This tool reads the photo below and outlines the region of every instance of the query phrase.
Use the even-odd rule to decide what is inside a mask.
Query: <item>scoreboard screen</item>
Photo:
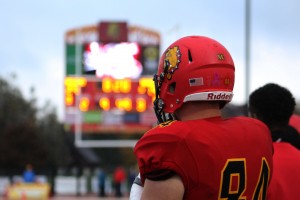
[[[110,77],[105,77],[101,79],[94,77],[65,77],[65,100],[66,116],[65,121],[73,129],[79,114],[79,117],[83,132],[113,132],[117,133],[122,132],[129,133],[146,131],[151,128],[156,121],[152,103],[155,97],[154,85],[152,77],[141,77],[137,79],[126,78],[122,79],[114,79]]]
[[[126,77],[131,78],[136,78],[140,76],[143,68],[141,60],[141,47],[136,43],[122,42],[124,43],[117,43],[101,44],[97,42],[93,42],[84,45],[83,58],[83,65],[85,73],[94,73],[99,78],[106,76],[110,76],[118,79]]]
[[[136,79],[142,76],[153,76],[156,72],[159,60],[159,45],[147,44],[149,45],[144,45],[134,42],[111,43],[105,44],[97,42],[91,42],[78,45],[74,44],[66,44],[66,76],[94,76],[101,79],[107,76],[117,79],[129,78]],[[76,65],[76,61],[80,65],[78,68]]]

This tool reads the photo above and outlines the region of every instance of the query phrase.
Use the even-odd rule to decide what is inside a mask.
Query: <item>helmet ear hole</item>
[[[192,56],[190,50],[188,50],[188,55],[189,63],[191,63],[193,61]]]
[[[169,93],[174,94],[175,92],[176,86],[176,82],[174,82],[170,84],[168,90]]]

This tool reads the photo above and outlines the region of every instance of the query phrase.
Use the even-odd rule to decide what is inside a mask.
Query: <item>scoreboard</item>
[[[123,79],[115,79],[108,77],[100,79],[95,77],[65,77],[65,105],[67,113],[66,122],[70,124],[73,130],[76,118],[75,115],[80,111],[83,132],[98,132],[107,131],[115,134],[121,130],[127,133],[141,132],[149,129],[152,127],[156,120],[153,110],[153,101],[155,97],[154,85],[152,77],[145,77],[147,76],[136,79],[127,78]]]
[[[83,134],[98,134],[98,137],[113,134],[133,134],[131,135],[141,134],[152,128],[156,122],[156,118],[153,108],[153,103],[155,96],[155,91],[153,79],[153,75],[156,71],[159,60],[160,34],[158,32],[142,27],[128,25],[127,22],[114,22],[106,21],[90,26],[82,27],[68,31],[65,36],[65,68],[64,91],[65,118],[64,123],[66,131],[73,132],[80,138]]]

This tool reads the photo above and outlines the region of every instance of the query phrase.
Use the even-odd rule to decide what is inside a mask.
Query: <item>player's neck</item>
[[[202,103],[196,102],[190,102],[192,103],[187,103],[182,106],[176,113],[178,120],[183,121],[193,120],[200,119],[209,118],[219,116],[221,116],[221,110],[219,109],[219,105],[218,103],[214,104],[210,102],[200,102]]]

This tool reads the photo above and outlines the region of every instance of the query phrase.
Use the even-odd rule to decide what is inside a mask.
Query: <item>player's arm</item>
[[[163,180],[158,181],[154,181],[147,179],[145,181],[141,199],[144,200],[160,199],[177,200],[181,200],[183,199],[184,191],[184,187],[183,183],[181,179],[178,175],[175,175],[170,178]]]

